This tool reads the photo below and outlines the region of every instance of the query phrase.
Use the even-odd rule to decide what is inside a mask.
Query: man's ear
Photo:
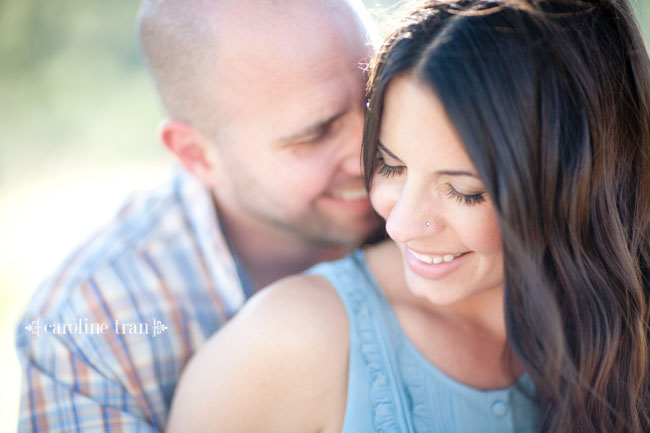
[[[159,137],[164,146],[174,154],[187,170],[191,173],[207,186],[214,187],[218,182],[218,174],[215,168],[215,163],[216,153],[215,144],[194,127],[186,122],[174,119],[164,119],[159,126]]]

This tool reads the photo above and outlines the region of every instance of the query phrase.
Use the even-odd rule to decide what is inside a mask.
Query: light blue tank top
[[[367,433],[371,432],[394,433],[509,433],[535,433],[538,425],[538,411],[534,400],[526,396],[535,396],[536,388],[529,376],[525,373],[516,384],[508,388],[488,391],[477,390],[454,380],[436,368],[414,347],[402,330],[390,306],[366,265],[363,251],[357,251],[338,261],[317,265],[306,272],[324,276],[333,284],[346,309],[350,325],[350,345],[347,402],[343,433]]]

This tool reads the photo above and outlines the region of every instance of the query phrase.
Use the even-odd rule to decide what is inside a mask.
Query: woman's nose
[[[409,190],[406,186],[386,219],[386,230],[390,237],[399,242],[407,242],[413,239],[435,233],[443,230],[445,225],[444,220],[438,213],[432,198],[425,193],[419,193]]]

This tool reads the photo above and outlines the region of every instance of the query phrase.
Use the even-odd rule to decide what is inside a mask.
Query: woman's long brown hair
[[[504,254],[506,323],[510,348],[537,385],[541,432],[585,433],[650,432],[650,332],[650,62],[628,0],[550,0],[452,1],[423,1],[399,28],[388,38],[372,67],[363,151],[367,185],[372,185],[385,89],[397,75],[411,74],[438,95],[492,198],[499,221]]]

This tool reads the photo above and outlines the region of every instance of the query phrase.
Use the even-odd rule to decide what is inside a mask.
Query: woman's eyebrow
[[[436,171],[437,176],[438,175],[455,176],[466,176],[475,178],[480,180],[479,176],[477,174],[470,172],[466,171],[450,170],[443,170],[441,171]]]
[[[391,151],[380,141],[378,140],[377,144],[380,149],[387,154],[392,158],[398,161],[402,162],[400,158],[398,157]]]

